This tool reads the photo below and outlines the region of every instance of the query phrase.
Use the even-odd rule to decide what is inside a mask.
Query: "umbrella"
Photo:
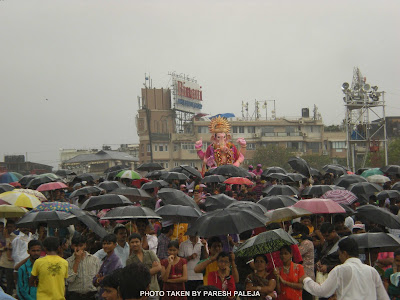
[[[384,190],[376,194],[377,200],[394,199],[400,199],[400,192],[396,190]]]
[[[20,174],[15,172],[3,172],[5,173],[0,173],[0,183],[5,183],[16,182],[20,180],[20,179],[24,176]]]
[[[240,177],[231,177],[224,181],[225,184],[230,184],[245,185],[252,186],[254,183],[250,180],[246,178]]]
[[[307,199],[298,201],[297,203],[293,205],[293,207],[297,207],[305,209],[313,213],[314,214],[331,214],[344,213],[346,212],[344,208],[343,208],[337,203],[329,199],[314,198],[312,199]]]
[[[52,202],[46,202],[42,203],[33,209],[32,211],[58,211],[69,212],[73,209],[79,209],[79,207],[73,204],[67,203],[69,202],[63,202],[56,201]]]
[[[158,197],[161,198],[164,204],[182,205],[187,206],[191,206],[195,208],[200,209],[199,208],[195,201],[190,197],[183,192],[182,191],[170,188],[162,188],[158,193]]]
[[[186,232],[186,235],[208,237],[220,235],[235,234],[239,234],[245,231],[264,226],[268,220],[265,216],[248,209],[236,208],[224,208],[209,212],[199,217]]]
[[[319,197],[328,191],[333,190],[335,190],[340,189],[337,186],[333,185],[315,185],[313,186],[309,186],[305,188],[301,194],[303,196],[308,196]]]
[[[287,172],[286,170],[280,167],[274,166],[272,167],[270,167],[264,170],[261,176],[262,177],[267,177],[265,176],[271,173],[281,173],[286,174]]]
[[[164,169],[160,164],[152,162],[148,162],[150,163],[144,163],[140,165],[140,166],[136,168],[136,170],[141,171],[148,171],[162,170]]]
[[[360,197],[361,195],[365,195],[369,197],[369,196],[381,191],[382,191],[382,187],[376,184],[368,182],[361,182],[359,183],[351,184],[348,188],[349,191],[353,192],[356,196]]]
[[[267,211],[267,209],[263,206],[257,203],[256,203],[249,201],[236,201],[227,206],[227,208],[235,208],[248,209],[260,214],[264,215]]]
[[[310,170],[310,168],[307,162],[303,159],[299,157],[293,157],[288,160],[288,164],[296,171],[307,177],[311,177]]]
[[[272,185],[263,190],[262,193],[268,196],[277,195],[290,195],[288,196],[298,195],[299,191],[295,188],[287,185]]]
[[[322,176],[321,172],[318,170],[314,168],[311,168],[310,166],[310,170],[311,176]]]
[[[367,182],[367,180],[365,178],[358,175],[343,175],[335,180],[334,183],[336,185],[342,187],[347,188],[352,184],[362,182]]]
[[[305,178],[308,178],[303,175],[299,173],[287,173],[287,174],[292,181],[300,181]],[[288,181],[290,181],[289,179]]]
[[[302,208],[290,206],[291,207],[284,207],[273,210],[266,213],[266,217],[270,219],[268,223],[275,223],[288,221],[294,219],[305,216],[312,215],[312,212]]]
[[[263,177],[267,179],[272,179],[283,180],[287,182],[292,182],[295,180],[287,174],[281,173],[270,173]]]
[[[71,209],[71,213],[77,217],[77,219],[83,223],[96,234],[101,238],[102,238],[108,234],[106,230],[97,222],[90,216],[85,212],[79,208],[75,209]]]
[[[31,179],[26,186],[28,188],[35,188],[44,183],[47,183],[61,180],[61,178],[54,174],[50,173],[46,173],[37,176]]]
[[[20,184],[25,186],[34,178],[38,176],[39,175],[33,174],[29,175],[26,175],[22,177],[19,181]]]
[[[21,188],[22,187],[20,183],[18,182],[10,182],[9,184],[15,187],[16,188]]]
[[[218,209],[226,208],[229,205],[233,203],[237,202],[237,200],[224,194],[216,194],[218,195],[213,195],[206,197],[204,204],[207,212],[212,211]]]
[[[382,208],[372,205],[367,204],[369,205],[364,205],[359,207],[356,209],[358,218],[362,220],[368,220],[374,223],[382,225],[392,229],[400,229],[400,218],[397,216]]]
[[[118,188],[110,192],[109,194],[112,194],[123,195],[130,199],[131,201],[135,201],[146,200],[152,198],[152,196],[148,194],[145,190],[136,188],[128,187],[124,187],[126,188]]]
[[[35,196],[42,202],[45,201],[47,201],[47,198],[40,192],[36,190],[28,189],[15,189],[12,191],[17,192],[19,192]]]
[[[148,182],[146,183],[141,186],[141,189],[146,190],[156,188],[160,188],[169,186],[169,185],[166,181],[162,180],[154,180],[150,182]]]
[[[356,172],[355,174],[357,175],[361,175],[364,171],[371,169],[369,168],[359,168]]]
[[[24,215],[16,224],[18,228],[27,227],[31,227],[36,228],[40,223],[44,223],[51,227],[59,228],[62,227],[67,227],[70,225],[77,224],[78,220],[75,215],[66,212],[58,211],[31,211]]]
[[[211,175],[204,177],[201,181],[201,183],[221,183],[225,181],[227,179],[224,176],[220,175]]]
[[[55,173],[57,176],[64,177],[76,175],[76,173],[70,170],[66,169],[60,169],[55,172]]]
[[[158,170],[154,171],[147,173],[144,177],[148,178],[159,179],[160,179],[160,177],[164,174],[168,173],[168,171],[162,170]]]
[[[348,214],[348,216],[356,214],[357,212],[351,208],[347,205],[342,203],[339,203],[340,206],[345,209],[346,213],[347,216]]]
[[[173,172],[182,173],[189,177],[192,176],[200,178],[202,178],[202,176],[200,172],[196,169],[190,166],[186,165],[181,165],[178,167],[176,167],[170,170],[169,172]]]
[[[0,218],[18,218],[23,216],[27,211],[25,208],[7,204],[1,204],[0,207]]]
[[[391,190],[396,190],[400,191],[400,182],[398,182],[394,184],[391,188]]]
[[[298,243],[294,238],[290,236],[287,232],[280,228],[281,229],[272,230],[265,232],[263,232],[249,239],[237,248],[235,252],[235,256],[240,257],[253,257],[258,254],[262,254],[271,253],[277,251],[282,247],[286,245],[294,245]]]
[[[174,223],[190,223],[194,221],[203,214],[200,210],[194,208],[189,206],[175,205],[165,205],[155,210],[155,214],[156,213],[161,216],[164,220],[172,221]]]
[[[13,205],[21,207],[29,208],[33,208],[41,204],[40,200],[36,197],[32,195],[24,193],[19,192],[15,192],[15,190],[11,191],[0,194],[0,199],[5,201]]]
[[[188,180],[188,178],[185,174],[176,172],[168,172],[164,174],[160,177],[160,178],[166,181],[170,181],[175,180],[184,181]]]
[[[325,171],[327,173],[331,173],[335,175],[336,176],[340,176],[346,174],[347,174],[347,170],[344,167],[335,165],[333,165],[329,164],[322,167],[323,171]]]
[[[330,199],[339,204],[352,204],[356,199],[357,201],[357,196],[353,193],[347,190],[332,190],[327,192],[321,196],[321,198],[326,199]]]
[[[230,165],[225,165],[219,166],[208,171],[209,174],[207,175],[222,175],[228,177],[246,177],[249,175],[247,171],[245,169],[238,167],[228,164]]]
[[[378,168],[373,168],[371,169],[366,170],[360,175],[365,178],[366,178],[373,175],[383,175],[383,172]]]
[[[0,183],[0,193],[1,193],[14,190],[15,188],[15,187],[11,185],[6,183],[2,183],[1,185]]]
[[[285,207],[292,206],[299,200],[295,198],[290,196],[284,195],[273,195],[275,196],[270,196],[260,199],[257,203],[261,205],[267,209],[268,210],[272,210]]]
[[[136,206],[126,206],[124,207],[117,207],[107,212],[105,216],[100,219],[103,220],[123,220],[144,219],[161,219],[161,217],[151,209],[146,207]]]
[[[364,249],[379,248],[381,252],[392,252],[397,250],[400,246],[400,238],[394,235],[382,232],[366,232],[368,233],[354,234],[349,237],[357,242],[359,249]]]
[[[116,165],[114,166],[113,166],[109,168],[107,168],[104,172],[104,174],[106,174],[117,171],[125,170],[129,170],[130,168],[130,166],[124,165]]]
[[[123,183],[116,181],[104,181],[100,183],[97,186],[102,189],[106,190],[106,192],[110,192],[115,189],[120,188],[126,187]]]
[[[99,176],[95,174],[89,173],[84,173],[77,176],[73,179],[73,182],[80,182],[85,181],[90,182],[94,182],[99,179]]]
[[[373,176],[369,176],[367,179],[368,182],[373,183],[379,184],[383,184],[387,182],[391,181],[388,177],[381,175],[371,175]]]
[[[388,165],[384,167],[383,167],[380,169],[383,173],[391,175],[400,175],[400,166],[398,165]]]
[[[70,194],[69,198],[72,198],[77,197],[82,195],[95,194],[100,193],[105,190],[102,189],[102,188],[95,186],[86,186],[76,190]]]
[[[124,178],[133,180],[136,179],[141,179],[141,175],[136,172],[131,170],[122,170],[115,176],[122,179]]]
[[[36,190],[40,192],[47,191],[55,190],[60,189],[68,188],[68,186],[61,182],[51,182],[49,183],[41,184]]]
[[[122,195],[121,195],[105,194],[107,195],[93,196],[91,197],[82,204],[81,209],[90,211],[93,210],[100,210],[104,209],[117,207],[122,206],[128,206],[133,204],[128,198]]]

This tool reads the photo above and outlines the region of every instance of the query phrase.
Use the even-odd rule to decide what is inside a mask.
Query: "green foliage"
[[[388,164],[391,165],[400,165],[400,138],[395,138],[397,139],[393,139],[389,140],[388,145]],[[366,163],[367,166],[376,167],[380,167],[385,166],[385,157],[384,152],[385,151],[381,150],[377,153],[368,153],[368,155]]]
[[[340,125],[331,125],[327,126],[324,126],[324,131],[327,132],[342,132],[344,131],[344,127]]]
[[[324,165],[330,164],[332,163],[332,159],[328,156],[327,155],[313,154],[309,154],[307,155],[303,155],[302,158],[307,162],[310,167],[315,168],[319,170],[321,170]]]
[[[249,162],[254,166],[260,163],[263,165],[263,168],[274,166],[278,166],[283,168],[287,170],[291,169],[287,162],[290,157],[294,156],[293,152],[289,149],[275,145],[269,145],[266,147],[259,147],[257,148],[252,160]]]

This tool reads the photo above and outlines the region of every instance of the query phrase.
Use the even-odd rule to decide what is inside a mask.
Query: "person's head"
[[[257,272],[261,272],[266,269],[266,266],[268,262],[266,256],[263,254],[258,254],[253,257],[254,261],[254,265],[255,269]]]
[[[6,227],[7,233],[10,234],[16,229],[15,222],[12,220],[7,220]]]
[[[330,223],[325,222],[325,223],[322,224],[320,228],[320,231],[323,236],[325,240],[329,242],[334,240],[337,236],[336,232],[333,225]]]
[[[174,230],[174,224],[171,222],[167,221],[162,223],[161,233],[162,233],[168,236],[172,235]]]
[[[75,252],[77,252],[81,250],[84,251],[86,250],[87,242],[87,240],[85,236],[80,235],[80,236],[73,237],[71,241],[71,249]]]
[[[143,299],[146,297],[141,296],[141,291],[148,291],[151,280],[150,270],[142,263],[133,263],[122,269],[119,287],[119,291],[121,298],[125,300],[136,299]],[[132,280],[134,280],[134,284],[132,284]]]
[[[338,254],[339,252],[339,258],[342,263],[344,263],[348,258],[353,257],[358,257],[359,255],[358,245],[356,241],[353,239],[349,238],[345,238],[340,241],[338,245],[339,247]]]
[[[289,245],[285,245],[280,248],[280,257],[284,265],[290,261],[291,261],[292,257],[292,250],[290,246]]]
[[[261,164],[257,164],[256,169],[259,170],[261,169],[262,165]]]
[[[189,238],[189,240],[193,243],[197,243],[199,239],[198,236],[194,236],[190,235]]]
[[[118,225],[114,230],[114,234],[115,234],[117,238],[117,242],[124,243],[126,242],[127,238],[127,236],[128,232],[126,227],[122,225]]]
[[[120,282],[122,278],[121,273],[122,275],[122,269],[118,269],[106,276],[104,278],[101,282],[101,286],[104,292],[100,295],[106,300],[121,300],[120,294],[119,291]]]
[[[334,220],[334,224],[339,227],[340,227],[344,226],[345,220],[345,218],[343,214],[337,214],[336,216],[335,214]]]
[[[129,237],[129,245],[131,250],[132,248],[132,251],[137,252],[141,250],[142,249],[142,245],[141,242],[142,238],[140,234],[136,233],[132,233]]]
[[[59,238],[55,237],[47,237],[43,242],[43,247],[44,247],[46,252],[53,252],[57,251],[60,246],[60,242]]]
[[[400,249],[399,249],[395,251],[394,254],[394,263],[397,267],[398,271],[400,268]]]
[[[230,261],[229,254],[223,251],[219,253],[217,257],[217,264],[219,269],[224,271],[228,268],[230,267]]]
[[[42,250],[42,244],[40,241],[36,240],[30,240],[28,244],[28,254],[30,255],[30,259],[33,261],[34,261],[40,257],[40,254]]]
[[[171,255],[175,257],[178,255],[179,247],[179,242],[177,240],[173,240],[169,242],[167,248],[168,246],[168,255]]]
[[[149,226],[149,221],[146,219],[138,219],[137,221],[136,219],[136,224],[138,231],[141,235],[144,235],[146,231],[148,224]]]
[[[74,226],[76,231],[79,232],[83,232],[86,228],[85,224],[81,222],[79,222],[75,225]]]
[[[302,218],[301,216],[301,220],[300,222],[306,226],[308,227],[312,226],[311,217],[309,216],[303,216]]]
[[[103,249],[107,254],[108,255],[112,254],[114,250],[117,245],[117,239],[115,234],[109,234],[105,236],[104,236],[102,240],[102,247]]]
[[[221,252],[223,248],[222,243],[219,237],[215,236],[208,239],[208,244],[210,255],[212,256],[216,254]]]

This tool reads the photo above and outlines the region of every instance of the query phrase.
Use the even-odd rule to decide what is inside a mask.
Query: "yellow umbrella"
[[[34,208],[40,204],[41,204],[41,201],[35,196],[26,193],[10,191],[11,192],[7,192],[0,194],[0,199],[5,201],[13,205],[21,207],[30,208]]]
[[[12,191],[16,192],[20,192],[36,196],[39,200],[43,202],[43,201],[47,201],[47,198],[40,192],[35,190],[29,189],[15,189]]]
[[[22,217],[28,210],[22,207],[20,207],[12,205],[11,205],[4,204],[0,205],[0,217],[3,218],[7,218]]]

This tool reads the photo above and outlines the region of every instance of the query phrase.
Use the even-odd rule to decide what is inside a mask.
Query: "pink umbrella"
[[[224,183],[229,184],[247,185],[251,186],[251,185],[255,184],[252,181],[246,178],[240,177],[232,177],[224,181]]]
[[[321,198],[326,199],[330,199],[339,204],[344,204],[348,205],[352,204],[356,199],[357,201],[357,196],[353,193],[347,190],[330,190],[321,196]]]
[[[305,209],[313,213],[314,214],[329,214],[342,213],[346,213],[345,209],[342,207],[337,203],[329,199],[313,198],[311,199],[304,199],[299,201],[293,205],[293,207],[297,207]]]
[[[37,191],[43,192],[44,191],[49,191],[54,190],[68,188],[66,187],[68,186],[61,182],[52,182],[48,183],[45,183],[40,185],[37,189]]]

